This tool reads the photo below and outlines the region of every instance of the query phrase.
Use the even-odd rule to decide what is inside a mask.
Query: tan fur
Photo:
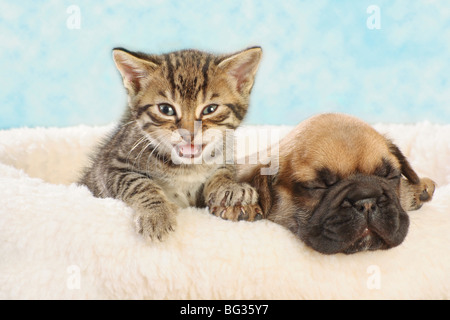
[[[398,161],[389,151],[385,142],[385,138],[368,125],[355,118],[338,114],[328,114],[311,118],[298,125],[280,144],[280,165],[283,170],[282,174],[292,174],[299,180],[314,180],[316,170],[322,168],[328,168],[333,172],[343,176],[348,176],[356,171],[369,172],[379,165],[382,157],[392,160],[398,165]],[[294,170],[286,172],[283,168],[288,167],[287,161],[292,168],[302,168],[302,170]]]

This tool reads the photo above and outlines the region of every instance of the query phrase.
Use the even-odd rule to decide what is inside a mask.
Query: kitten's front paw
[[[262,211],[258,204],[258,195],[256,190],[248,184],[243,184],[236,183],[219,187],[216,191],[210,193],[208,197],[208,203],[209,209],[212,214],[220,217],[226,220],[238,221],[242,220],[251,221],[262,219]]]
[[[210,213],[216,216],[220,217],[225,220],[238,221],[244,220],[247,221],[254,221],[261,220],[263,216],[262,215],[262,211],[258,204],[253,205],[238,206],[224,207],[214,207],[210,208]]]
[[[150,209],[141,209],[136,212],[135,217],[135,221],[136,229],[138,233],[142,234],[145,239],[152,240],[158,239],[158,240],[162,241],[168,236],[169,232],[173,231],[176,224],[176,215],[177,207],[170,203],[163,203]]]

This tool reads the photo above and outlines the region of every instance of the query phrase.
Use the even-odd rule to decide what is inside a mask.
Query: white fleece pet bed
[[[402,148],[419,175],[433,178],[438,184],[433,201],[410,213],[411,224],[408,236],[402,245],[391,250],[326,256],[307,248],[287,230],[269,221],[247,222],[228,222],[209,215],[205,209],[190,208],[181,210],[178,216],[176,231],[163,243],[145,243],[132,227],[131,210],[118,200],[94,198],[87,189],[74,184],[80,168],[85,164],[89,148],[112,127],[78,127],[55,129],[14,129],[0,132],[0,299],[290,299],[450,299],[450,125],[435,125],[422,123],[414,125],[375,125],[377,129],[391,138]],[[286,133],[290,127],[283,127],[281,132]],[[261,127],[249,127],[253,131]]]

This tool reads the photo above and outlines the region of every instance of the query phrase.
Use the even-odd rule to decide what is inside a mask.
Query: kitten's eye
[[[161,113],[168,116],[174,116],[176,113],[174,107],[168,104],[159,104],[158,106]]]
[[[203,109],[202,114],[205,115],[211,114],[211,113],[215,112],[218,107],[218,105],[214,104],[210,104],[212,105],[209,105]]]

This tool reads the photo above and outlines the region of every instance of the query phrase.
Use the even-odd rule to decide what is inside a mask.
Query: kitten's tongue
[[[186,144],[186,145],[177,146],[178,152],[178,154],[182,157],[186,157],[190,158],[198,156],[201,152],[202,150],[201,145]]]

